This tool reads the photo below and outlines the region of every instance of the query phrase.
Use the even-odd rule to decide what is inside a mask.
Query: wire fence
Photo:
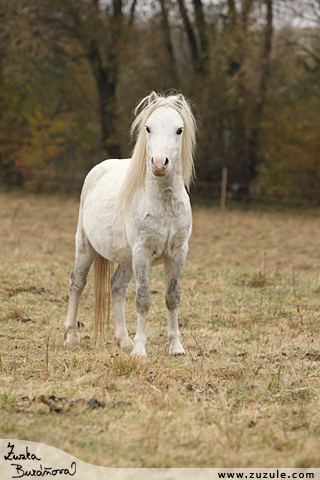
[[[191,197],[205,199],[214,203],[218,204],[223,197],[226,204],[233,202],[248,202],[276,204],[281,203],[292,205],[298,205],[307,204],[316,206],[320,204],[320,188],[306,188],[293,186],[279,185],[240,184],[234,183],[231,184],[226,181],[210,182],[206,181],[196,180],[191,187],[190,192]],[[34,192],[41,192],[80,193],[87,171],[72,171],[40,170],[30,169],[26,172],[22,172],[18,170],[6,168],[0,171],[0,187],[14,189],[22,188]]]
[[[272,203],[301,204],[320,205],[320,188],[307,188],[292,186],[280,185],[230,184],[226,183],[226,203],[231,202],[251,202]],[[191,190],[191,194],[196,197],[211,198],[218,202],[223,198],[223,186],[222,182],[214,182],[196,181]]]

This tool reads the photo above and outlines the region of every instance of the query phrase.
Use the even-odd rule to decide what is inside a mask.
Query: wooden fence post
[[[222,174],[221,193],[220,208],[221,212],[223,212],[225,211],[226,199],[227,181],[227,175],[228,171],[226,167],[223,167]]]

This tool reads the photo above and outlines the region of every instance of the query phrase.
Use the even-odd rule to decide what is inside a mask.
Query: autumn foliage
[[[188,0],[111,0],[104,2],[97,0],[12,0],[8,6],[3,0],[0,5],[0,179],[8,184],[23,185],[34,191],[73,185],[72,179],[81,179],[92,166],[105,158],[129,156],[132,149],[129,132],[133,109],[138,100],[152,90],[165,91],[172,89],[181,91],[194,102],[199,124],[196,170],[199,181],[220,182],[222,166],[228,166],[229,185],[246,197],[252,185],[273,188],[283,187],[316,189],[320,179],[320,53],[320,15],[317,1],[307,0],[284,2],[280,0],[222,0],[218,1]],[[310,22],[303,22],[304,11],[308,13]]]

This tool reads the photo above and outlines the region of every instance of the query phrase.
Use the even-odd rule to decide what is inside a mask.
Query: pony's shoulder
[[[92,168],[88,174],[86,178],[85,182],[95,182],[101,178],[104,174],[110,173],[117,170],[122,170],[126,171],[129,165],[131,159],[109,159],[103,161]]]
[[[120,175],[120,177],[124,176],[130,163],[130,158],[126,159],[113,159],[105,160],[98,164],[93,167],[86,176],[82,190],[82,194],[83,200],[91,190],[105,177],[106,181],[110,176],[110,179],[115,176],[116,177]]]
[[[121,169],[125,168],[129,165],[131,158],[126,158],[128,159],[107,159],[96,165],[92,168],[88,175],[94,174],[98,172],[104,173],[114,169]]]

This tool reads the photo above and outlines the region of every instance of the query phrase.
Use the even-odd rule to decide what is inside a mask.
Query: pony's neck
[[[179,168],[176,167],[180,164],[181,159],[177,159],[171,170],[166,177],[157,177],[152,173],[151,168],[147,168],[145,184],[146,194],[153,199],[158,198],[160,201],[165,196],[171,193],[174,196],[179,197],[180,192],[185,190],[183,178]]]
[[[152,174],[151,170],[147,171],[144,188],[146,196],[148,213],[157,216],[169,215],[174,217],[180,214],[181,201],[183,201],[185,194],[185,188],[183,178],[181,173],[176,171],[173,167],[166,177],[157,177]]]

